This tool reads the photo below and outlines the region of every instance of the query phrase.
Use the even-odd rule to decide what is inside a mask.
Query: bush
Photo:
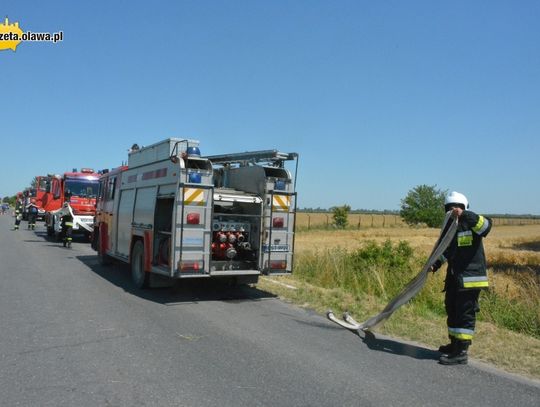
[[[408,225],[416,225],[424,222],[428,227],[440,227],[445,215],[444,208],[445,191],[436,190],[436,185],[432,186],[420,185],[411,190],[405,198],[401,202],[401,206],[400,215]]]
[[[414,266],[413,251],[407,242],[402,241],[394,245],[388,240],[380,245],[372,241],[366,242],[365,246],[352,252],[339,248],[330,249],[322,253],[317,252],[300,255],[295,268],[295,275],[304,279],[311,283],[327,288],[341,288],[355,295],[369,294],[387,299],[398,293],[414,275]]]
[[[347,227],[348,223],[348,215],[351,209],[351,207],[347,205],[342,205],[344,206],[336,207],[332,208],[334,223],[337,228],[344,229]]]

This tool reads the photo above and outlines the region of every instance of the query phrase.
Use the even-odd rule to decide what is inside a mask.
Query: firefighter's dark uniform
[[[487,288],[489,284],[487,275],[486,262],[482,239],[487,236],[491,229],[492,223],[491,219],[467,210],[464,210],[459,218],[458,227],[455,237],[442,257],[438,266],[448,260],[448,265],[445,283],[445,307],[447,315],[448,334],[452,344],[440,348],[447,348],[449,355],[441,357],[440,362],[446,364],[467,363],[467,350],[474,336],[476,318],[476,314],[479,310],[478,300],[481,289]],[[461,359],[456,357],[460,354],[462,355]]]
[[[17,201],[15,205],[15,221],[14,230],[18,230],[22,217],[22,211],[23,207],[22,202],[18,201]]]
[[[35,225],[38,213],[38,208],[34,204],[30,204],[27,208],[28,214],[28,229],[32,229],[33,230],[35,229]]]
[[[71,247],[72,239],[73,218],[71,214],[69,213],[62,216],[61,221],[63,246],[66,247]]]

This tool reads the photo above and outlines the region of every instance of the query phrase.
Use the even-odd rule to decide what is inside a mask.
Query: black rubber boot
[[[440,352],[447,355],[453,352],[454,349],[456,345],[456,339],[452,337],[450,337],[450,343],[449,343],[446,345],[441,345],[438,350]]]
[[[468,349],[470,342],[468,341],[456,341],[455,348],[450,354],[441,356],[438,362],[443,365],[449,365],[468,364]]]

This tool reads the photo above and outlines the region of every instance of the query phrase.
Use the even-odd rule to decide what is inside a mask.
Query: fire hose
[[[452,240],[456,232],[458,223],[457,218],[452,217],[452,211],[446,213],[439,237],[428,259],[423,268],[405,287],[395,298],[391,300],[385,308],[378,314],[361,323],[356,322],[346,311],[343,315],[343,320],[338,319],[330,309],[327,313],[327,318],[345,328],[353,331],[368,330],[388,318],[399,308],[417,295],[424,285],[433,264],[437,261],[447,248]]]

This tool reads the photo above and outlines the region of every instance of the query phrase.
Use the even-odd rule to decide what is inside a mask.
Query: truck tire
[[[52,237],[54,233],[54,227],[51,227],[50,224],[50,216],[51,215],[47,214],[44,216],[44,220],[48,237]]]
[[[137,288],[148,288],[149,284],[149,273],[144,272],[144,248],[142,240],[138,240],[134,245],[132,250],[131,257],[131,273],[133,282]]]
[[[91,235],[90,244],[92,249],[97,252],[100,250],[98,250],[99,240],[99,232],[97,227],[94,227],[93,231]]]

